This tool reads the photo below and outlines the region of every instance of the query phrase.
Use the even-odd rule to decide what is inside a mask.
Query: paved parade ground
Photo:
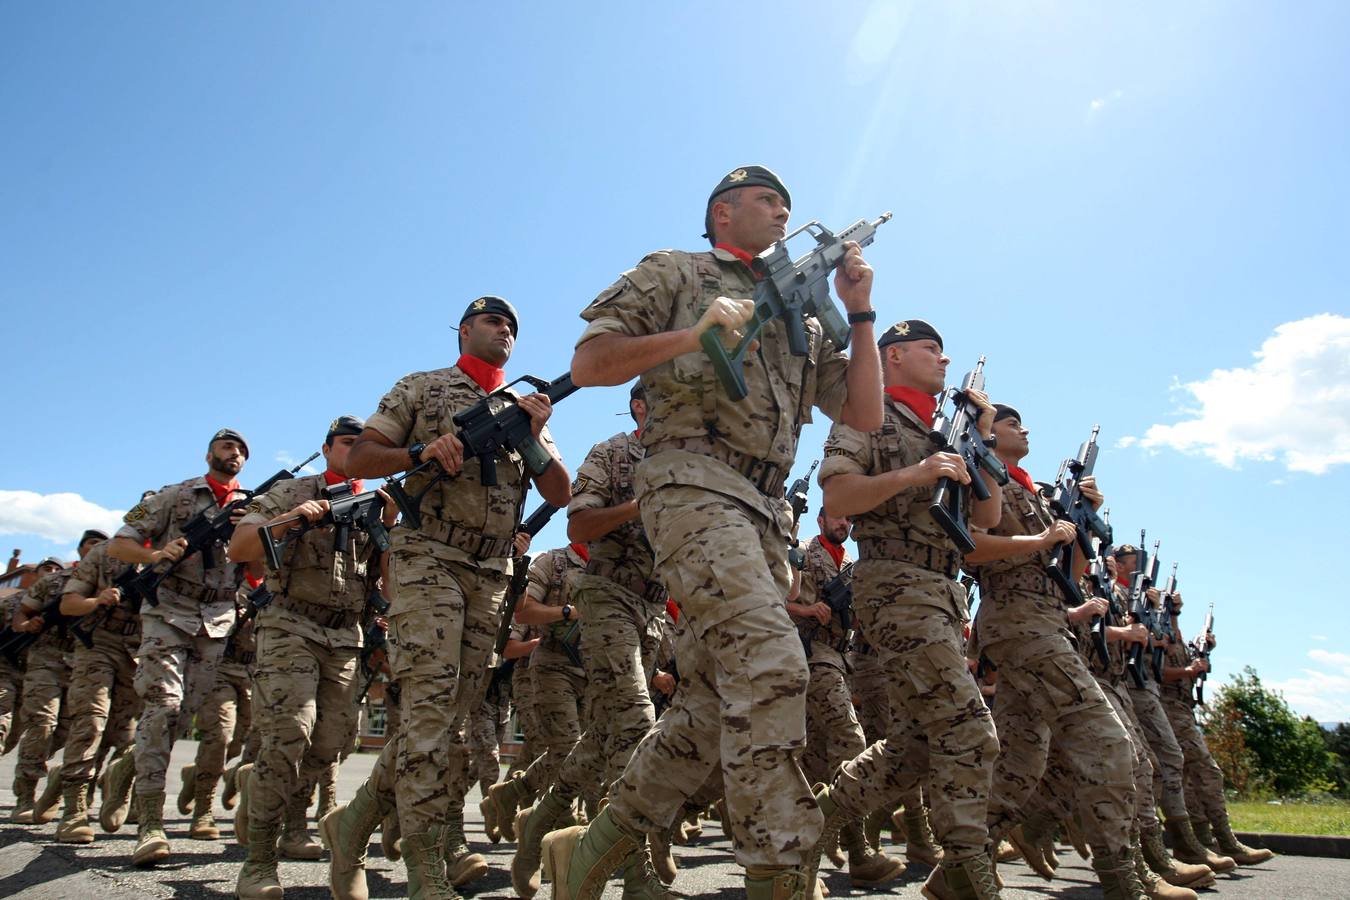
[[[115,835],[99,834],[94,844],[81,847],[54,843],[55,822],[40,826],[10,825],[14,753],[0,760],[0,898],[106,900],[137,897],[229,898],[245,852],[233,839],[232,812],[217,809],[223,839],[211,843],[186,838],[188,820],[174,809],[180,769],[191,761],[197,744],[181,741],[175,747],[165,822],[174,851],[168,863],[150,870],[138,870],[128,864],[136,835],[132,825]],[[1259,867],[1220,880],[1218,891],[1205,892],[1204,896],[1236,900],[1340,900],[1350,895],[1350,860],[1281,856]],[[740,871],[717,823],[710,821],[694,846],[675,848],[681,872],[672,888],[681,895],[727,899],[744,897]],[[1061,849],[1061,878],[1047,884],[1019,864],[1001,866],[1007,900],[1088,900],[1101,897],[1093,873],[1071,848]],[[476,788],[467,801],[468,835],[472,848],[488,856],[491,872],[468,888],[472,896],[493,900],[513,898],[507,873],[512,845],[490,846],[483,835]],[[325,862],[282,862],[281,877],[288,900],[317,900],[328,897]],[[827,867],[827,881],[832,897],[892,896],[917,899],[926,871],[914,865],[887,890],[850,890],[847,876]],[[371,897],[397,898],[406,896],[403,864],[387,862],[380,853],[377,836],[370,853]],[[340,772],[339,798],[350,798],[373,764],[374,754],[360,754],[349,759]],[[606,896],[619,897],[619,883],[614,881]],[[546,885],[539,900],[546,900],[550,893]]]

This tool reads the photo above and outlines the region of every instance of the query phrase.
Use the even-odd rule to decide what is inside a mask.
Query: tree
[[[1338,793],[1345,794],[1350,792],[1350,723],[1342,722],[1333,729],[1324,729],[1323,733],[1328,749],[1336,758],[1335,768],[1336,772],[1335,777]]]

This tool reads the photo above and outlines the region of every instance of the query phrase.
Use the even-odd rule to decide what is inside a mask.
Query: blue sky
[[[400,375],[454,361],[453,324],[470,298],[502,293],[522,310],[522,333],[509,372],[553,377],[567,368],[583,305],[650,249],[698,247],[706,193],[727,170],[753,161],[776,168],[793,191],[795,224],[815,218],[835,228],[889,209],[896,213],[869,251],[882,321],[923,316],[944,331],[955,377],[985,353],[990,393],[1020,407],[1032,431],[1031,472],[1046,480],[1098,421],[1106,446],[1097,468],[1120,532],[1161,537],[1164,564],[1178,560],[1193,631],[1208,600],[1217,602],[1220,679],[1247,662],[1318,719],[1350,719],[1350,617],[1336,592],[1350,451],[1350,227],[1350,8],[1338,3],[875,3],[841,11],[797,3],[551,5],[353,4],[6,4],[0,12],[0,288],[9,339],[2,365],[11,423],[0,484],[0,535],[30,558],[71,548],[80,527],[127,508],[143,490],[201,473],[205,439],[222,424],[241,429],[254,449],[246,484],[315,449],[335,414],[366,414]],[[582,391],[559,407],[553,429],[573,469],[593,442],[622,427],[622,389]],[[803,472],[825,437],[823,425],[806,430],[800,457]],[[541,544],[563,541],[559,522]]]

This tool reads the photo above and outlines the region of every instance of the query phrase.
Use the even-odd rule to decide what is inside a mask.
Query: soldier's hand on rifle
[[[699,340],[704,332],[714,326],[720,326],[722,330],[721,341],[729,349],[734,349],[741,339],[740,328],[751,320],[754,310],[754,301],[749,298],[716,297],[691,330],[692,349],[700,349]],[[757,340],[751,347],[751,351],[758,344]]]
[[[119,604],[121,599],[120,589],[110,586],[103,589],[96,597],[96,605],[101,606],[115,606]]]
[[[819,601],[809,607],[810,614],[822,625],[828,625],[831,618],[832,612],[828,604]]]
[[[312,523],[316,522],[324,516],[330,506],[329,501],[321,499],[303,501],[288,513],[284,518],[302,517]]]
[[[389,624],[387,616],[375,616],[372,621],[372,623],[375,627],[384,632],[388,632]]]
[[[1159,590],[1155,588],[1148,588],[1145,593],[1147,600],[1151,605],[1156,607],[1159,606],[1161,599],[1161,595]]]
[[[1208,661],[1203,658],[1198,658],[1190,663],[1186,668],[1187,673],[1192,678],[1202,673],[1209,673],[1210,667]]]
[[[1205,644],[1207,649],[1211,650],[1215,648],[1217,644],[1217,641],[1215,637],[1212,633],[1207,633],[1205,636]]]
[[[1125,638],[1126,643],[1137,644],[1143,645],[1147,643],[1149,633],[1147,627],[1142,624],[1137,622],[1128,626],[1124,626]]]
[[[673,676],[666,672],[662,671],[658,671],[652,678],[652,686],[666,696],[669,697],[673,695],[676,685]]]
[[[229,520],[232,526],[237,526],[238,524],[247,513],[247,509],[244,505],[240,505],[230,513]]]
[[[445,434],[426,444],[422,452],[422,460],[433,458],[438,462],[447,474],[455,476],[463,467],[463,445],[454,434]]]
[[[921,487],[934,485],[943,478],[948,478],[963,484],[969,484],[971,479],[964,461],[958,453],[938,452],[925,459],[911,468],[918,474],[918,483]]]
[[[161,561],[167,560],[171,562],[176,561],[181,558],[186,549],[187,543],[185,538],[179,537],[152,553],[151,563],[152,565]]]
[[[376,491],[384,501],[384,505],[381,512],[381,521],[386,529],[391,528],[395,525],[399,514],[399,511],[393,499],[382,489],[377,488]]]
[[[1080,483],[1080,489],[1084,498],[1087,500],[1094,510],[1101,508],[1104,502],[1104,496],[1097,487],[1095,475],[1091,475],[1083,478]]]
[[[518,557],[523,557],[528,553],[531,543],[531,536],[526,532],[520,532],[516,532],[513,538],[514,555]]]
[[[1103,598],[1093,597],[1088,599],[1082,604],[1068,611],[1067,617],[1071,623],[1078,623],[1088,621],[1092,618],[1105,615],[1108,608],[1108,602]]]
[[[532,433],[537,440],[552,413],[552,404],[548,396],[542,393],[534,393],[521,398],[518,402],[519,407],[530,416]]]
[[[1062,544],[1067,544],[1075,540],[1076,534],[1076,526],[1071,522],[1064,520],[1058,520],[1039,535],[1041,548],[1048,550]]]
[[[15,624],[11,626],[13,631],[20,633],[35,633],[39,632],[44,622],[43,617],[39,614],[34,614],[21,624]]]
[[[993,426],[996,410],[985,392],[979,390],[971,389],[966,392],[966,396],[971,403],[980,410],[977,419],[977,430],[982,437],[987,438],[993,434]]]
[[[836,270],[834,286],[837,295],[849,313],[858,312],[865,312],[871,308],[870,298],[873,279],[873,269],[863,258],[860,245],[856,242],[850,241],[843,244],[846,249],[844,258]]]

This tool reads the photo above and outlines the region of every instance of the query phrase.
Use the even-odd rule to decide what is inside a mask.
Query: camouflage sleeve
[[[671,251],[659,251],[644,258],[638,266],[626,272],[582,311],[581,318],[589,324],[577,342],[577,347],[600,334],[612,333],[640,336],[660,333],[669,329],[680,275],[679,256]]]
[[[547,592],[552,576],[553,563],[552,554],[558,551],[550,551],[536,555],[532,560],[528,572],[528,580],[525,596],[534,601],[542,603]]]
[[[12,607],[16,611],[21,608],[29,612],[35,612],[41,609],[42,603],[32,599],[32,588],[36,585],[30,585],[30,588],[22,590],[16,595],[16,599]],[[6,622],[5,626],[12,623]]]
[[[834,424],[824,446],[824,458],[817,477],[818,483],[822,486],[829,477],[840,474],[869,474],[872,460],[871,435],[842,424]]]
[[[391,441],[396,446],[405,446],[415,424],[417,404],[420,392],[418,386],[418,373],[412,373],[399,380],[381,400],[375,413],[367,419],[365,427],[374,429]]]
[[[819,570],[810,558],[814,548],[807,544],[803,546],[804,552],[808,554],[807,562],[801,571],[801,581],[797,602],[804,605],[814,604],[819,598],[821,585],[818,581],[817,575]]]
[[[74,593],[83,597],[91,597],[97,593],[101,579],[101,571],[106,564],[108,541],[94,546],[87,555],[77,563],[73,572],[63,587],[63,594]]]
[[[569,517],[582,510],[601,508],[611,505],[610,464],[611,444],[606,441],[593,446],[578,470],[572,486],[572,498],[567,510]]]
[[[60,577],[61,572],[54,572],[43,576],[30,585],[20,602],[23,608],[31,612],[40,611],[52,598],[53,591]]]
[[[290,479],[278,483],[270,490],[264,494],[254,496],[246,506],[246,514],[239,524],[240,527],[246,524],[260,525],[279,515],[292,509],[298,504],[297,488],[308,479]]]
[[[141,543],[148,540],[156,546],[169,529],[172,511],[180,489],[179,485],[167,486],[140,502],[125,514],[124,522],[114,537],[126,537]]]
[[[842,413],[842,408],[847,398],[847,387],[846,378],[848,363],[848,354],[836,348],[832,341],[822,339],[817,356],[816,394],[814,400],[814,405],[834,422],[838,422]]]

